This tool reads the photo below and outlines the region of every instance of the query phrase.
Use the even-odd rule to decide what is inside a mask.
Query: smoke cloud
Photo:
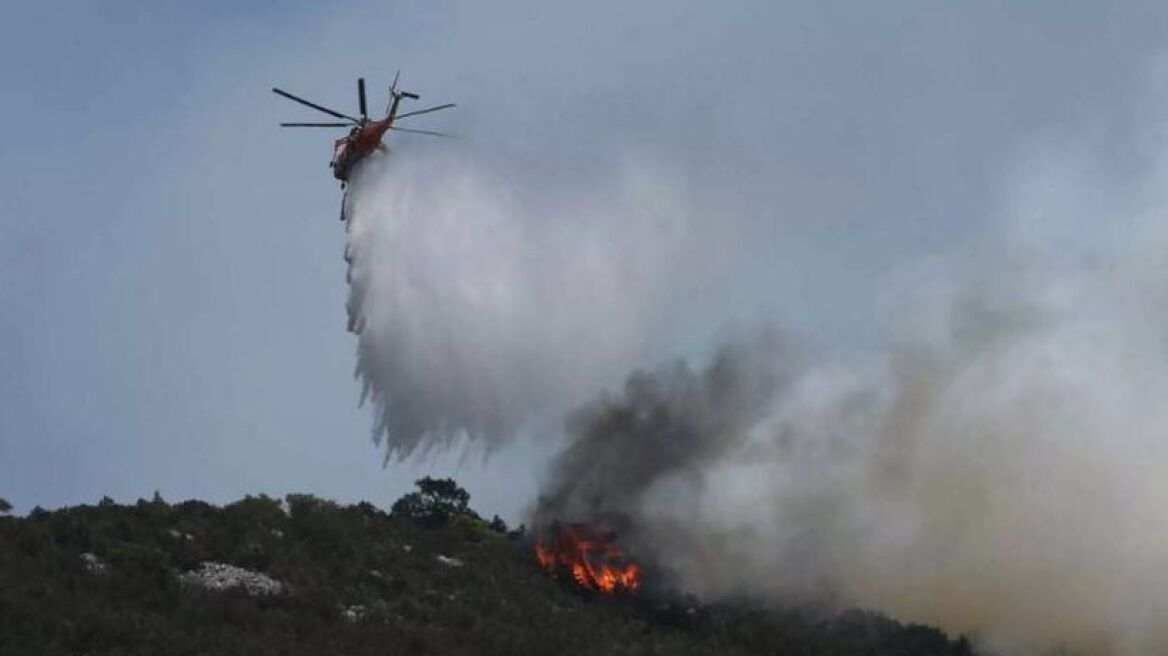
[[[606,395],[577,410],[566,422],[574,441],[553,463],[552,486],[540,499],[539,511],[548,521],[561,520],[626,524],[628,510],[637,508],[649,487],[668,475],[697,474],[740,440],[784,382],[784,369],[780,365],[781,340],[774,332],[766,331],[751,340],[723,346],[708,367],[698,373],[683,360],[651,371],[638,371],[629,376],[620,395]]]
[[[540,514],[623,524],[640,550],[680,577],[682,587],[710,598],[744,595],[856,605],[970,634],[1001,653],[1040,653],[1063,645],[1083,654],[1155,654],[1168,640],[1168,407],[1168,287],[1162,169],[1112,195],[1090,188],[1091,203],[1075,203],[1083,169],[1055,156],[1061,167],[1040,166],[1019,185],[1005,239],[969,258],[928,263],[906,282],[906,297],[888,308],[898,318],[887,350],[853,358],[792,357],[770,339],[738,341],[724,347],[701,374],[681,365],[630,376],[622,395],[604,395],[567,422],[573,441],[555,465]],[[1125,237],[1077,243],[1056,237],[1073,224],[1078,235],[1102,208]]]

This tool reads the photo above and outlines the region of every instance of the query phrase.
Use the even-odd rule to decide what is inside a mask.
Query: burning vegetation
[[[539,534],[534,544],[535,557],[544,568],[555,575],[566,571],[580,585],[590,590],[608,594],[637,591],[641,584],[641,568],[627,556],[615,542],[615,533],[586,524],[557,522]]]

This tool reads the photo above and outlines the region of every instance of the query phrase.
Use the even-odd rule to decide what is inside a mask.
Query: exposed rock
[[[212,562],[203,562],[199,569],[188,572],[182,576],[183,583],[208,590],[221,591],[242,586],[249,595],[258,596],[281,594],[284,590],[284,584],[264,574],[227,564]]]
[[[361,620],[366,615],[366,608],[362,605],[352,605],[345,609],[343,613],[344,618],[351,623],[355,623]]]
[[[109,568],[107,563],[93,553],[86,552],[81,554],[80,558],[87,572],[94,575],[103,575],[107,573]]]

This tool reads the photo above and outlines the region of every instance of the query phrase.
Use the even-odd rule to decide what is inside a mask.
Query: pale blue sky
[[[1119,132],[1162,108],[1147,99],[1144,76],[1168,43],[1168,8],[1161,3],[1036,2],[626,3],[604,0],[586,3],[494,2],[185,3],[99,2],[11,3],[0,27],[0,389],[0,494],[21,509],[94,501],[106,493],[126,502],[152,493],[226,501],[246,493],[303,491],[387,505],[421,472],[454,473],[470,487],[481,510],[515,516],[534,489],[543,455],[518,446],[483,466],[453,457],[382,469],[353,377],[353,338],[345,330],[344,233],[336,219],[338,193],[326,169],[329,134],[280,131],[275,124],[307,115],[267,91],[273,84],[348,110],[358,74],[382,89],[397,67],[424,99],[461,104],[447,123],[469,137],[460,146],[494,158],[532,186],[602,167],[621,149],[640,148],[661,155],[748,214],[754,248],[742,254],[734,285],[701,307],[708,319],[663,341],[662,354],[687,350],[725,322],[771,318],[829,344],[860,345],[878,330],[877,283],[911,260],[974,237],[997,208],[1010,164],[1031,141],[1086,125]],[[1116,145],[1116,166],[1138,155]],[[400,148],[430,148],[432,143],[402,138]]]

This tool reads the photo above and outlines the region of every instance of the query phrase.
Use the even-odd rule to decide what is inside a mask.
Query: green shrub
[[[123,594],[135,598],[140,598],[148,602],[169,604],[176,601],[181,586],[177,570],[171,565],[169,557],[157,547],[130,543],[119,543],[109,549],[108,559],[114,574],[114,585]]]

